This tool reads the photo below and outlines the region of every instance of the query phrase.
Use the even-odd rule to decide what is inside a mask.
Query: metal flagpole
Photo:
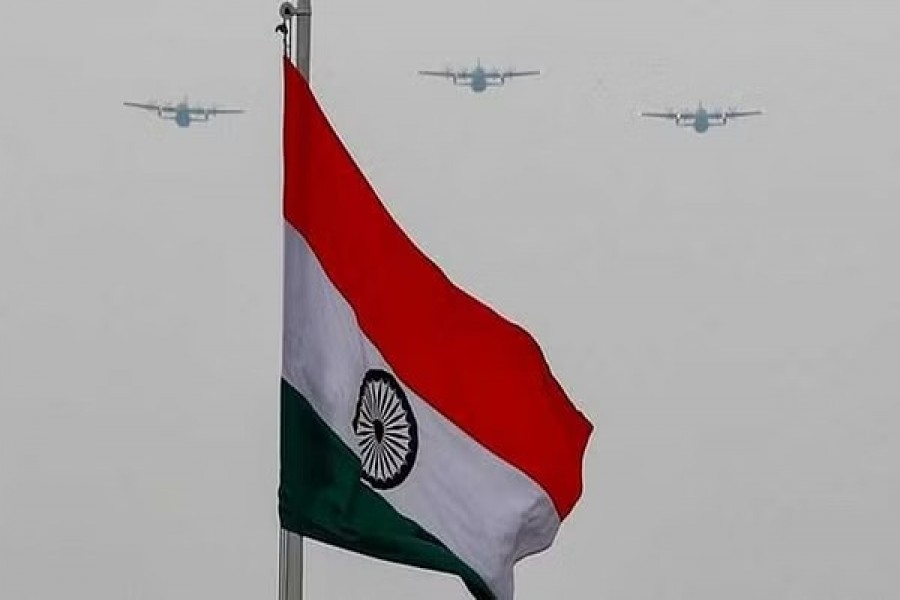
[[[279,600],[302,600],[303,592],[302,584],[303,566],[303,537],[284,529],[280,529],[279,558]]]
[[[303,600],[303,538],[296,533],[280,529],[279,558],[279,600]],[[311,0],[297,0],[296,5],[284,1],[279,11],[284,23],[289,23],[295,34],[293,46],[293,63],[309,82],[311,21]],[[288,32],[284,30],[285,40],[285,48],[287,49]]]
[[[311,0],[297,0],[294,17],[295,38],[294,51],[294,64],[309,82],[310,74],[310,61],[311,19],[312,15],[311,4]]]

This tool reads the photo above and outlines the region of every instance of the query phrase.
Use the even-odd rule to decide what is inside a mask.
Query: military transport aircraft
[[[425,70],[419,71],[419,75],[442,77],[451,80],[454,85],[469,87],[475,93],[483,92],[490,87],[499,87],[504,85],[507,79],[529,76],[535,76],[540,74],[539,70],[518,71],[511,69],[504,70],[494,69],[484,69],[479,59],[473,69],[452,70],[448,68],[442,71],[431,71]]]
[[[191,106],[186,98],[176,104],[149,102],[145,103],[123,102],[125,106],[156,112],[158,117],[164,120],[170,120],[180,127],[189,127],[192,123],[209,121],[210,117],[225,114],[240,114],[246,111],[239,109],[224,109],[216,107]]]
[[[701,102],[696,110],[690,110],[659,112],[641,112],[639,116],[674,120],[676,126],[691,127],[698,133],[703,133],[713,126],[725,126],[729,119],[760,115],[764,113],[760,110],[738,110],[733,108],[726,110],[710,110],[705,108]]]

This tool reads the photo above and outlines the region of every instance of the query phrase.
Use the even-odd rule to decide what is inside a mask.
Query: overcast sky
[[[882,0],[839,3],[717,0],[314,1],[313,84],[325,110],[392,213],[417,243],[459,284],[535,334],[565,389],[596,426],[586,461],[586,493],[549,551],[517,568],[517,598],[692,599],[893,598],[900,583],[900,279],[900,78],[900,12]],[[14,0],[0,20],[0,528],[0,596],[12,599],[275,599],[277,562],[276,478],[281,300],[281,70],[276,1],[157,0],[140,4],[98,0],[46,4]],[[458,580],[307,544],[307,599],[468,597]],[[470,65],[479,57],[486,66],[540,68],[544,75],[480,95],[415,75],[416,70]],[[249,113],[184,130],[120,105],[123,100],[177,100],[186,94],[193,100],[247,108]],[[696,106],[764,108],[768,114],[699,135],[668,123],[639,120],[636,111]]]

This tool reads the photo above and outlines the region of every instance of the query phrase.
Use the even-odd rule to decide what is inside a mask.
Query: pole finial
[[[311,8],[308,2],[304,3],[300,2],[298,6],[293,5],[290,1],[284,1],[279,8],[279,13],[282,18],[286,20],[291,18],[303,16],[311,16]]]

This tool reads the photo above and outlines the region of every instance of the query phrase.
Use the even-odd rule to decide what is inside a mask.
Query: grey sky
[[[586,493],[551,550],[517,569],[518,598],[717,599],[887,598],[900,586],[900,445],[897,441],[900,343],[900,132],[893,116],[900,101],[900,15],[887,3],[865,0],[850,3],[645,0],[315,2],[312,82],[327,112],[394,216],[455,281],[536,334],[565,388],[596,425],[586,464]],[[87,0],[56,5],[17,2],[0,21],[0,273],[0,596],[21,599],[275,598],[277,542],[275,506],[281,287],[280,140],[281,80],[276,3],[159,0],[130,8],[121,2]],[[466,598],[458,581],[314,545],[308,553],[308,598]],[[441,81],[417,78],[416,69],[472,64],[478,56],[488,65],[543,69],[544,75],[477,96]],[[177,99],[182,96],[249,109],[247,114],[184,130],[121,106],[121,100]],[[695,106],[765,107],[767,115],[704,134],[634,117],[637,110]]]

